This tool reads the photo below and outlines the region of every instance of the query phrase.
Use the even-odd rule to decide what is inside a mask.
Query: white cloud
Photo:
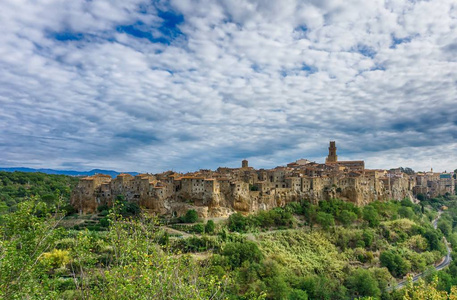
[[[455,101],[457,30],[456,5],[450,0],[416,1],[245,1],[175,1],[152,4],[148,1],[10,1],[0,3],[0,22],[4,31],[0,38],[0,150],[3,154],[0,164],[10,166],[68,167],[82,168],[101,167],[156,172],[168,169],[183,170],[238,165],[239,159],[248,158],[255,167],[271,167],[302,157],[322,161],[329,139],[337,139],[341,157],[367,159],[367,167],[409,166],[418,169],[428,168],[430,158],[437,169],[454,169],[457,123]]]

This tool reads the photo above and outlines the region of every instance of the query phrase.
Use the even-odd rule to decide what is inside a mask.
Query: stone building
[[[170,171],[159,174],[142,174],[135,176],[121,174],[114,179],[106,175],[96,175],[81,179],[71,198],[72,205],[83,213],[95,212],[98,206],[104,204],[111,205],[118,195],[123,195],[127,201],[137,202],[142,207],[155,213],[165,215],[181,215],[191,208],[196,209],[201,217],[212,217],[225,216],[235,211],[239,211],[246,214],[285,205],[289,202],[306,200],[313,203],[334,198],[339,198],[357,205],[364,205],[373,201],[382,201],[390,199],[400,200],[420,193],[431,197],[442,194],[454,192],[454,179],[447,173],[442,174],[430,172],[408,175],[396,170],[373,170],[365,169],[364,161],[338,161],[335,142],[331,140],[326,163],[322,164],[301,159],[289,164],[285,167],[277,167],[269,170],[263,169],[257,170],[249,166],[248,161],[243,160],[240,168],[231,168],[221,167],[216,170],[202,170],[192,173],[183,174]]]

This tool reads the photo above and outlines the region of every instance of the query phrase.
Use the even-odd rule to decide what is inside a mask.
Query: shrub
[[[70,252],[67,250],[54,249],[50,252],[43,253],[42,258],[41,256],[41,261],[46,264],[53,268],[63,267],[68,264],[71,260],[70,256]]]
[[[235,268],[239,267],[246,261],[253,263],[254,262],[259,262],[263,259],[263,255],[255,243],[248,241],[243,242],[235,242],[227,243],[221,253],[224,256],[228,257],[231,267]]]
[[[109,227],[109,220],[107,218],[103,218],[101,219],[100,219],[99,223],[101,227]]]
[[[107,204],[105,204],[98,206],[97,209],[98,212],[107,211],[109,210],[109,208]]]
[[[363,210],[363,219],[368,222],[368,223],[370,227],[374,227],[379,225],[379,216],[377,211],[374,207],[370,206],[365,206]]]
[[[405,275],[410,271],[411,267],[411,263],[405,259],[400,255],[397,253],[392,252],[394,251],[385,251],[381,253],[380,258],[381,266],[385,266],[390,272],[394,277],[401,277]]]
[[[196,224],[192,226],[192,230],[193,232],[201,234],[202,233],[205,231],[205,226],[201,223],[197,224]]]
[[[318,212],[317,215],[316,220],[324,229],[328,229],[329,227],[334,226],[334,218],[331,214],[323,212]]]
[[[215,224],[213,220],[208,220],[205,226],[205,232],[208,233],[213,233],[215,229]]]
[[[379,298],[381,293],[376,280],[373,275],[370,271],[364,269],[358,268],[351,273],[346,280],[345,284],[352,296],[357,297],[370,297]]]
[[[248,220],[240,213],[231,214],[228,220],[228,226],[230,231],[239,232],[245,232],[248,225]]]
[[[356,219],[357,221],[357,216],[354,212],[346,210],[342,210],[339,215],[338,217],[338,221],[341,222],[342,225],[346,226],[352,224]]]
[[[185,215],[180,218],[180,221],[186,223],[195,223],[198,219],[198,213],[194,210],[188,210]]]

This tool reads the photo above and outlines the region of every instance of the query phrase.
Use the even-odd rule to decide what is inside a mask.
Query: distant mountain
[[[49,174],[65,175],[72,176],[90,176],[96,174],[105,174],[114,177],[122,173],[126,173],[130,174],[134,176],[140,174],[136,172],[119,172],[112,170],[107,170],[95,169],[88,171],[61,170],[47,169],[37,169],[20,167],[14,168],[1,168],[0,166],[0,171],[12,172],[16,171],[25,172],[39,172]]]

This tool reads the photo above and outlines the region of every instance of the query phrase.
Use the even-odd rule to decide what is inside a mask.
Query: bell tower
[[[330,141],[329,152],[328,157],[326,159],[326,163],[332,163],[337,162],[337,158],[336,151],[337,150],[335,141]]]
[[[242,159],[242,168],[248,168],[248,160],[244,159],[243,161]]]

